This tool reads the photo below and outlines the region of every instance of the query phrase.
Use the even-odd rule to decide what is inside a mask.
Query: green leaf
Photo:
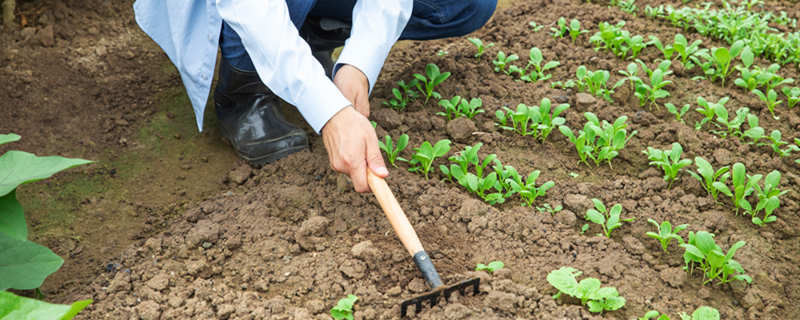
[[[605,224],[605,219],[604,215],[597,211],[593,209],[589,209],[586,213],[586,219],[597,224],[601,225]]]
[[[74,302],[73,304],[69,305],[52,304],[29,298],[17,296],[10,292],[2,291],[0,294],[0,319],[35,320],[70,320],[93,301],[91,299]]]
[[[715,309],[707,306],[701,306],[692,313],[692,320],[719,320],[720,316],[719,312]]]
[[[45,278],[60,268],[63,263],[63,259],[54,253],[48,248],[27,240],[22,240],[11,237],[3,233],[0,233],[0,290],[5,290],[10,288],[22,290],[34,289],[40,287]]]
[[[695,245],[699,250],[703,252],[703,254],[707,254],[712,251],[718,248],[713,238],[713,234],[706,231],[698,231],[695,237]]]
[[[8,143],[17,141],[21,139],[21,137],[19,135],[12,133],[8,134],[0,134],[0,145]]]
[[[358,297],[352,294],[348,294],[348,296],[339,300],[336,305],[329,311],[332,317],[337,320],[345,319],[350,320],[354,320],[353,313],[352,309],[354,304],[358,299]]]
[[[0,197],[0,232],[19,240],[27,240],[27,226],[23,209],[19,202],[16,200],[15,191],[12,192],[4,196]]]
[[[41,180],[49,177],[58,172],[78,165],[91,163],[91,161],[80,159],[71,159],[58,156],[37,157],[37,156],[26,152],[13,150],[7,152],[0,157],[0,184],[0,196],[4,196],[12,191],[18,186],[25,183]]]
[[[579,276],[582,272],[576,269],[569,267],[561,267],[561,268],[550,272],[547,276],[546,279],[551,285],[560,291],[569,295],[574,296],[579,283],[576,281],[575,277]]]

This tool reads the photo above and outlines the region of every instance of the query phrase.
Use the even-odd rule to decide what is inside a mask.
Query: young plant
[[[631,92],[635,92],[637,87],[641,82],[641,78],[637,76],[639,69],[638,65],[632,61],[626,68],[626,70],[621,70],[617,72],[625,77],[621,79],[615,84],[614,88],[621,86],[625,81],[629,82]]]
[[[763,136],[770,143],[757,143],[757,145],[762,146],[770,146],[773,152],[781,157],[785,157],[790,156],[794,152],[800,151],[800,148],[794,145],[790,145],[786,148],[782,150],[782,146],[790,144],[782,139],[782,135],[780,131],[776,129],[771,132],[769,136]]]
[[[754,192],[758,182],[762,177],[761,173],[751,176],[746,173],[746,167],[741,163],[738,162],[733,165],[731,170],[732,184],[732,190],[725,186],[716,185],[719,187],[719,191],[731,198],[737,213],[739,209],[744,209],[746,213],[752,211],[752,206],[746,198]]]
[[[659,38],[656,36],[651,35],[650,37],[649,35],[650,43],[652,44],[660,51],[661,51],[664,57],[664,60],[667,61],[671,60],[675,52],[675,48],[672,44],[668,43],[665,45],[661,42]]]
[[[397,84],[399,88],[393,88],[392,91],[393,96],[390,100],[382,102],[383,104],[396,110],[399,111],[405,110],[408,104],[417,99],[419,95],[414,89],[417,85],[418,81],[417,79],[413,79],[407,85],[404,80],[400,80]]]
[[[672,240],[677,240],[679,244],[683,244],[683,239],[678,233],[688,227],[688,224],[682,224],[674,227],[674,229],[669,221],[664,221],[659,225],[656,221],[652,219],[648,219],[649,223],[655,226],[658,233],[652,232],[647,232],[646,235],[659,241],[664,252],[668,252],[668,246]]]
[[[706,100],[702,97],[698,97],[697,102],[700,107],[694,109],[701,114],[705,116],[701,121],[695,124],[695,129],[700,130],[704,124],[713,119],[716,114],[716,110],[721,108],[725,110],[725,103],[729,102],[729,97],[724,97],[720,99],[717,103],[713,103]]]
[[[727,190],[726,181],[730,176],[729,172],[730,168],[728,166],[724,166],[715,171],[709,162],[700,156],[694,158],[694,162],[697,167],[697,173],[689,171],[690,175],[700,182],[701,186],[711,195],[716,203],[720,190]]]
[[[571,79],[570,79],[566,81],[559,81],[551,82],[550,86],[554,89],[558,88],[567,89],[574,88],[576,85],[575,81]]]
[[[660,69],[656,68],[649,76],[650,84],[646,84],[641,80],[636,86],[635,96],[639,98],[640,106],[644,106],[648,101],[650,107],[656,106],[656,100],[667,97],[671,94],[663,88],[673,82],[669,80],[664,80],[665,73]]]
[[[492,61],[494,66],[495,66],[494,71],[497,72],[503,72],[510,75],[511,73],[510,69],[506,68],[510,63],[519,59],[519,57],[515,54],[511,54],[507,56],[503,51],[499,51],[496,59]]]
[[[679,111],[676,106],[671,103],[665,103],[665,107],[669,113],[673,114],[675,116],[676,120],[682,123],[685,123],[683,119],[683,116],[688,112],[690,108],[690,104],[684,104]]]
[[[384,137],[384,141],[378,141],[379,145],[379,148],[385,152],[389,161],[392,166],[397,167],[396,161],[400,161],[407,162],[408,160],[398,156],[407,147],[409,138],[408,134],[402,134],[397,140],[396,145],[388,134]]]
[[[576,136],[570,128],[563,125],[559,126],[559,131],[567,137],[571,143],[575,146],[580,158],[580,161],[588,165],[587,158],[591,158],[596,166],[605,161],[611,166],[611,160],[617,156],[627,143],[637,132],[635,130],[628,135],[626,130],[627,126],[627,116],[621,116],[615,120],[613,124],[609,123],[604,120],[600,122],[596,115],[590,112],[587,112],[583,115],[588,119],[583,129],[578,131]]]
[[[565,123],[565,118],[558,116],[563,112],[569,108],[569,104],[560,104],[551,110],[551,101],[547,98],[543,98],[538,106],[529,106],[522,104],[518,105],[516,111],[506,107],[496,112],[497,123],[499,127],[505,130],[512,130],[524,136],[531,135],[539,140],[544,141],[549,135],[553,129]]]
[[[557,21],[557,28],[555,27],[551,27],[550,29],[552,33],[553,38],[562,38],[569,33],[569,28],[567,24],[567,20],[563,17],[560,17]]]
[[[437,99],[441,99],[441,95],[433,89],[440,84],[450,76],[450,72],[441,73],[439,67],[435,64],[427,64],[425,71],[427,76],[417,73],[413,75],[419,82],[415,85],[425,98],[425,105],[432,96]]]
[[[519,194],[523,201],[523,206],[526,205],[532,207],[537,198],[546,195],[546,191],[554,186],[554,181],[548,181],[538,187],[535,185],[536,181],[540,174],[540,170],[533,170],[527,177],[523,183],[522,178],[519,176],[507,179],[506,182],[510,187],[510,194]]]
[[[573,44],[575,43],[578,36],[582,34],[587,33],[590,31],[582,29],[581,30],[581,25],[579,21],[576,19],[572,19],[570,22],[568,30]]]
[[[694,66],[694,62],[696,61],[698,56],[706,54],[707,49],[700,49],[701,40],[696,40],[690,44],[688,42],[686,38],[681,34],[675,34],[674,40],[673,47],[675,51],[680,57],[681,62],[687,70],[691,70]]]
[[[609,211],[601,200],[594,198],[590,200],[594,203],[594,209],[588,209],[585,218],[588,221],[598,224],[602,227],[604,235],[609,238],[611,237],[611,232],[615,229],[622,226],[622,222],[631,222],[635,220],[634,218],[630,218],[624,219],[620,218],[622,210],[622,204],[615,204]]]
[[[580,304],[588,306],[590,312],[596,313],[600,313],[604,311],[611,311],[619,309],[624,306],[626,301],[624,297],[621,297],[615,287],[602,287],[600,280],[593,278],[585,278],[579,282],[575,278],[583,273],[576,269],[569,267],[561,267],[561,268],[550,272],[546,278],[548,282],[560,292],[553,296],[556,300],[563,294],[582,300]]]
[[[621,29],[625,25],[625,21],[619,21],[616,25],[612,25],[604,21],[598,24],[599,31],[592,36],[590,40],[595,46],[595,50],[605,49],[611,52],[620,58],[626,58],[627,54],[630,49],[626,40],[629,40],[630,36],[629,32]]]
[[[485,50],[489,48],[494,46],[494,43],[489,43],[485,45],[484,44],[481,39],[477,38],[468,38],[467,40],[475,46],[477,50],[477,53],[473,56],[478,59],[483,55],[483,54]]]
[[[533,32],[537,32],[541,30],[544,26],[539,24],[534,21],[530,21],[529,24]]]
[[[429,177],[429,172],[432,164],[435,159],[446,155],[450,148],[451,141],[446,139],[437,141],[435,145],[431,145],[429,141],[424,141],[420,147],[414,149],[416,153],[412,157],[410,162],[411,168],[407,169],[412,172],[422,172],[427,180]]]
[[[671,188],[671,184],[673,183],[681,169],[692,164],[692,160],[688,159],[681,159],[682,147],[679,143],[675,142],[672,146],[671,150],[661,150],[649,147],[643,152],[647,155],[651,165],[657,165],[665,172],[664,180],[668,182],[668,188]]]
[[[732,65],[733,61],[739,56],[745,45],[744,41],[738,40],[729,48],[721,47],[723,48],[712,48],[711,55],[706,57],[711,63],[713,69],[709,69],[711,78],[711,80],[720,79],[724,88],[725,84],[725,81],[732,71],[733,70]]]
[[[581,65],[576,71],[578,90],[583,91],[587,91],[596,96],[602,97],[609,102],[613,102],[611,95],[619,84],[619,82],[613,87],[609,89],[608,86],[608,81],[610,77],[610,73],[608,71],[604,70],[589,71],[585,66]]]
[[[458,117],[472,118],[478,114],[485,112],[481,107],[483,101],[479,98],[472,98],[471,100],[463,99],[459,96],[456,96],[449,100],[440,100],[439,105],[443,107],[446,111],[442,112],[438,112],[435,114],[447,117],[448,120],[452,120]]]
[[[714,234],[704,231],[698,231],[696,234],[689,232],[688,242],[680,245],[685,249],[684,256],[685,265],[684,269],[691,275],[696,267],[703,272],[704,278],[704,285],[716,280],[723,284],[735,280],[744,281],[748,283],[752,283],[752,278],[744,273],[744,269],[733,257],[736,251],[745,245],[745,241],[739,241],[732,246],[727,253],[720,248],[714,241]]]
[[[707,306],[701,306],[692,313],[692,315],[689,315],[684,312],[680,313],[680,320],[720,320],[720,316],[719,312],[715,309]],[[644,317],[640,317],[639,320],[670,320],[669,316],[665,314],[660,314],[658,311],[652,310],[647,312]]]
[[[775,170],[771,172],[764,178],[763,187],[759,185],[755,185],[756,193],[758,200],[755,210],[749,213],[752,217],[751,219],[754,224],[761,226],[767,223],[775,222],[777,218],[773,214],[776,209],[780,206],[780,202],[779,197],[788,192],[788,190],[781,191],[778,187],[780,183],[781,175],[779,171]],[[759,217],[757,216],[761,210],[764,210],[764,217]]]
[[[800,104],[800,87],[784,87],[783,86],[782,91],[787,98],[787,105],[789,109],[793,109],[799,102]]]
[[[730,117],[726,108],[718,105],[714,106],[715,117],[717,127],[723,128],[726,130],[713,130],[711,131],[723,137],[727,137],[731,135],[736,136],[742,136],[741,126],[744,124],[750,115],[749,108],[745,107],[740,108],[736,111],[736,115],[732,118]]]
[[[775,115],[774,110],[776,106],[783,102],[777,99],[777,93],[774,89],[770,89],[765,95],[761,90],[757,89],[753,89],[751,92],[758,96],[761,101],[765,103],[773,118],[777,120],[780,118]]]
[[[336,320],[344,320],[342,319],[350,320],[354,320],[353,311],[353,307],[355,303],[358,299],[358,297],[352,294],[348,294],[348,296],[339,300],[336,305],[330,311],[330,315]]]
[[[529,56],[529,61],[527,65],[524,70],[527,71],[531,67],[535,67],[532,71],[526,75],[521,72],[520,79],[527,82],[534,82],[551,78],[552,74],[545,74],[544,72],[550,69],[552,69],[560,65],[560,62],[556,61],[549,61],[543,66],[541,65],[544,59],[541,50],[535,47],[530,49]]]
[[[487,264],[489,265],[483,264],[478,263],[474,271],[486,271],[490,273],[492,273],[504,267],[504,263],[501,261],[493,261],[489,263]]]

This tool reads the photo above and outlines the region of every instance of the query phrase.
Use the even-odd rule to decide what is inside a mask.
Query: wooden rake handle
[[[429,256],[424,250],[422,245],[414,229],[384,179],[377,176],[367,168],[367,179],[370,187],[382,208],[399,239],[412,257],[416,265],[432,289],[436,289],[443,286],[443,284]]]
[[[411,256],[413,256],[417,253],[424,250],[422,245],[416,233],[385,180],[374,174],[371,170],[367,169],[367,177],[368,183],[398,237]]]

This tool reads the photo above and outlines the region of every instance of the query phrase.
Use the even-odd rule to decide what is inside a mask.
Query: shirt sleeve
[[[251,58],[261,81],[279,97],[298,108],[305,119],[318,134],[327,121],[343,108],[351,104],[341,93],[331,80],[327,78],[321,65],[312,55],[309,45],[299,36],[298,31],[291,21],[288,9],[284,0],[215,0],[220,15],[240,36],[244,46]]]
[[[394,1],[376,0],[364,0],[356,2],[353,12],[351,33],[340,55],[334,70],[338,70],[341,65],[348,64],[357,68],[365,74],[368,80],[370,93],[376,82],[385,60],[394,44],[399,38],[410,18],[413,7],[413,0],[398,0]]]

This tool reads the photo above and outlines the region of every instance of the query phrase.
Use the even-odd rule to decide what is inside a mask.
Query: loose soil
[[[678,30],[664,23],[633,17],[606,5],[560,0],[523,3],[497,13],[488,25],[472,35],[496,44],[480,59],[473,58],[474,49],[464,38],[409,43],[393,50],[373,94],[372,111],[380,136],[410,134],[410,146],[446,138],[454,140],[453,152],[482,141],[481,155],[496,153],[499,159],[523,173],[541,169],[540,181],[555,180],[555,186],[540,202],[566,208],[555,215],[520,206],[516,198],[502,205],[489,206],[436,173],[429,180],[407,171],[404,163],[387,179],[446,282],[480,276],[482,294],[455,298],[449,303],[421,311],[419,319],[633,319],[654,308],[674,317],[706,304],[719,310],[724,319],[792,319],[800,310],[794,302],[800,299],[800,280],[795,276],[800,259],[799,170],[793,159],[778,159],[768,147],[758,147],[681,124],[663,109],[642,109],[625,85],[613,95],[614,103],[582,97],[580,104],[575,90],[550,89],[549,82],[526,84],[493,72],[490,60],[501,50],[525,56],[532,45],[541,48],[547,60],[561,61],[551,80],[570,80],[581,63],[590,69],[623,70],[628,63],[604,51],[595,52],[585,35],[572,45],[568,39],[553,39],[545,30],[533,33],[527,23],[532,20],[549,27],[560,17],[576,18],[593,33],[598,22],[627,20],[626,31],[670,40]],[[230,187],[176,212],[168,225],[137,240],[118,255],[107,272],[98,273],[94,281],[76,283],[80,291],[67,299],[92,298],[96,301],[80,317],[86,319],[142,318],[147,319],[329,319],[328,310],[350,292],[359,296],[355,311],[358,319],[397,319],[400,301],[427,291],[427,287],[370,194],[356,194],[345,177],[330,170],[321,140],[314,137],[311,149],[257,170],[242,165],[227,173]],[[715,204],[696,181],[685,173],[668,189],[659,170],[651,167],[642,151],[648,146],[665,148],[674,142],[683,144],[686,157],[703,156],[716,167],[742,161],[752,173],[783,172],[782,189],[792,190],[782,198],[777,221],[760,229],[727,205]],[[578,164],[573,145],[556,132],[544,143],[496,129],[492,123],[495,110],[520,103],[537,104],[543,97],[572,106],[566,113],[568,127],[583,127],[583,111],[595,112],[601,119],[612,120],[623,114],[629,117],[630,129],[639,132],[611,164],[597,167]],[[673,243],[667,254],[644,232],[653,230],[647,219],[690,225],[691,231],[708,230],[725,250],[740,239],[748,243],[734,256],[754,279],[752,284],[703,285],[701,275],[683,272],[682,250]],[[472,123],[450,123],[435,114],[438,108],[417,102],[404,112],[397,112],[380,106],[396,81],[406,80],[432,62],[453,74],[438,91],[445,97],[456,95],[481,98],[486,112],[475,117]],[[676,69],[668,101],[676,105],[693,104],[698,95],[714,101],[730,95],[729,111],[746,106],[758,114],[763,128],[781,130],[786,140],[798,136],[800,114],[781,105],[776,121],[754,96],[735,87],[690,80],[695,73]],[[569,265],[616,288],[628,301],[623,309],[595,316],[573,299],[552,299],[556,291],[544,280],[548,272]],[[600,198],[607,204],[622,203],[624,216],[637,219],[614,231],[612,238],[596,236],[597,226],[580,235],[584,212],[591,205],[590,198]],[[491,274],[471,271],[476,264],[494,260],[505,261],[506,268]],[[646,49],[640,59],[651,63],[661,55],[655,48]],[[783,76],[800,79],[798,69],[783,67]],[[797,16],[798,4],[781,3],[781,8]],[[700,119],[691,111],[686,120],[689,125]],[[704,38],[705,47],[724,45]],[[611,84],[619,79],[612,71]]]

